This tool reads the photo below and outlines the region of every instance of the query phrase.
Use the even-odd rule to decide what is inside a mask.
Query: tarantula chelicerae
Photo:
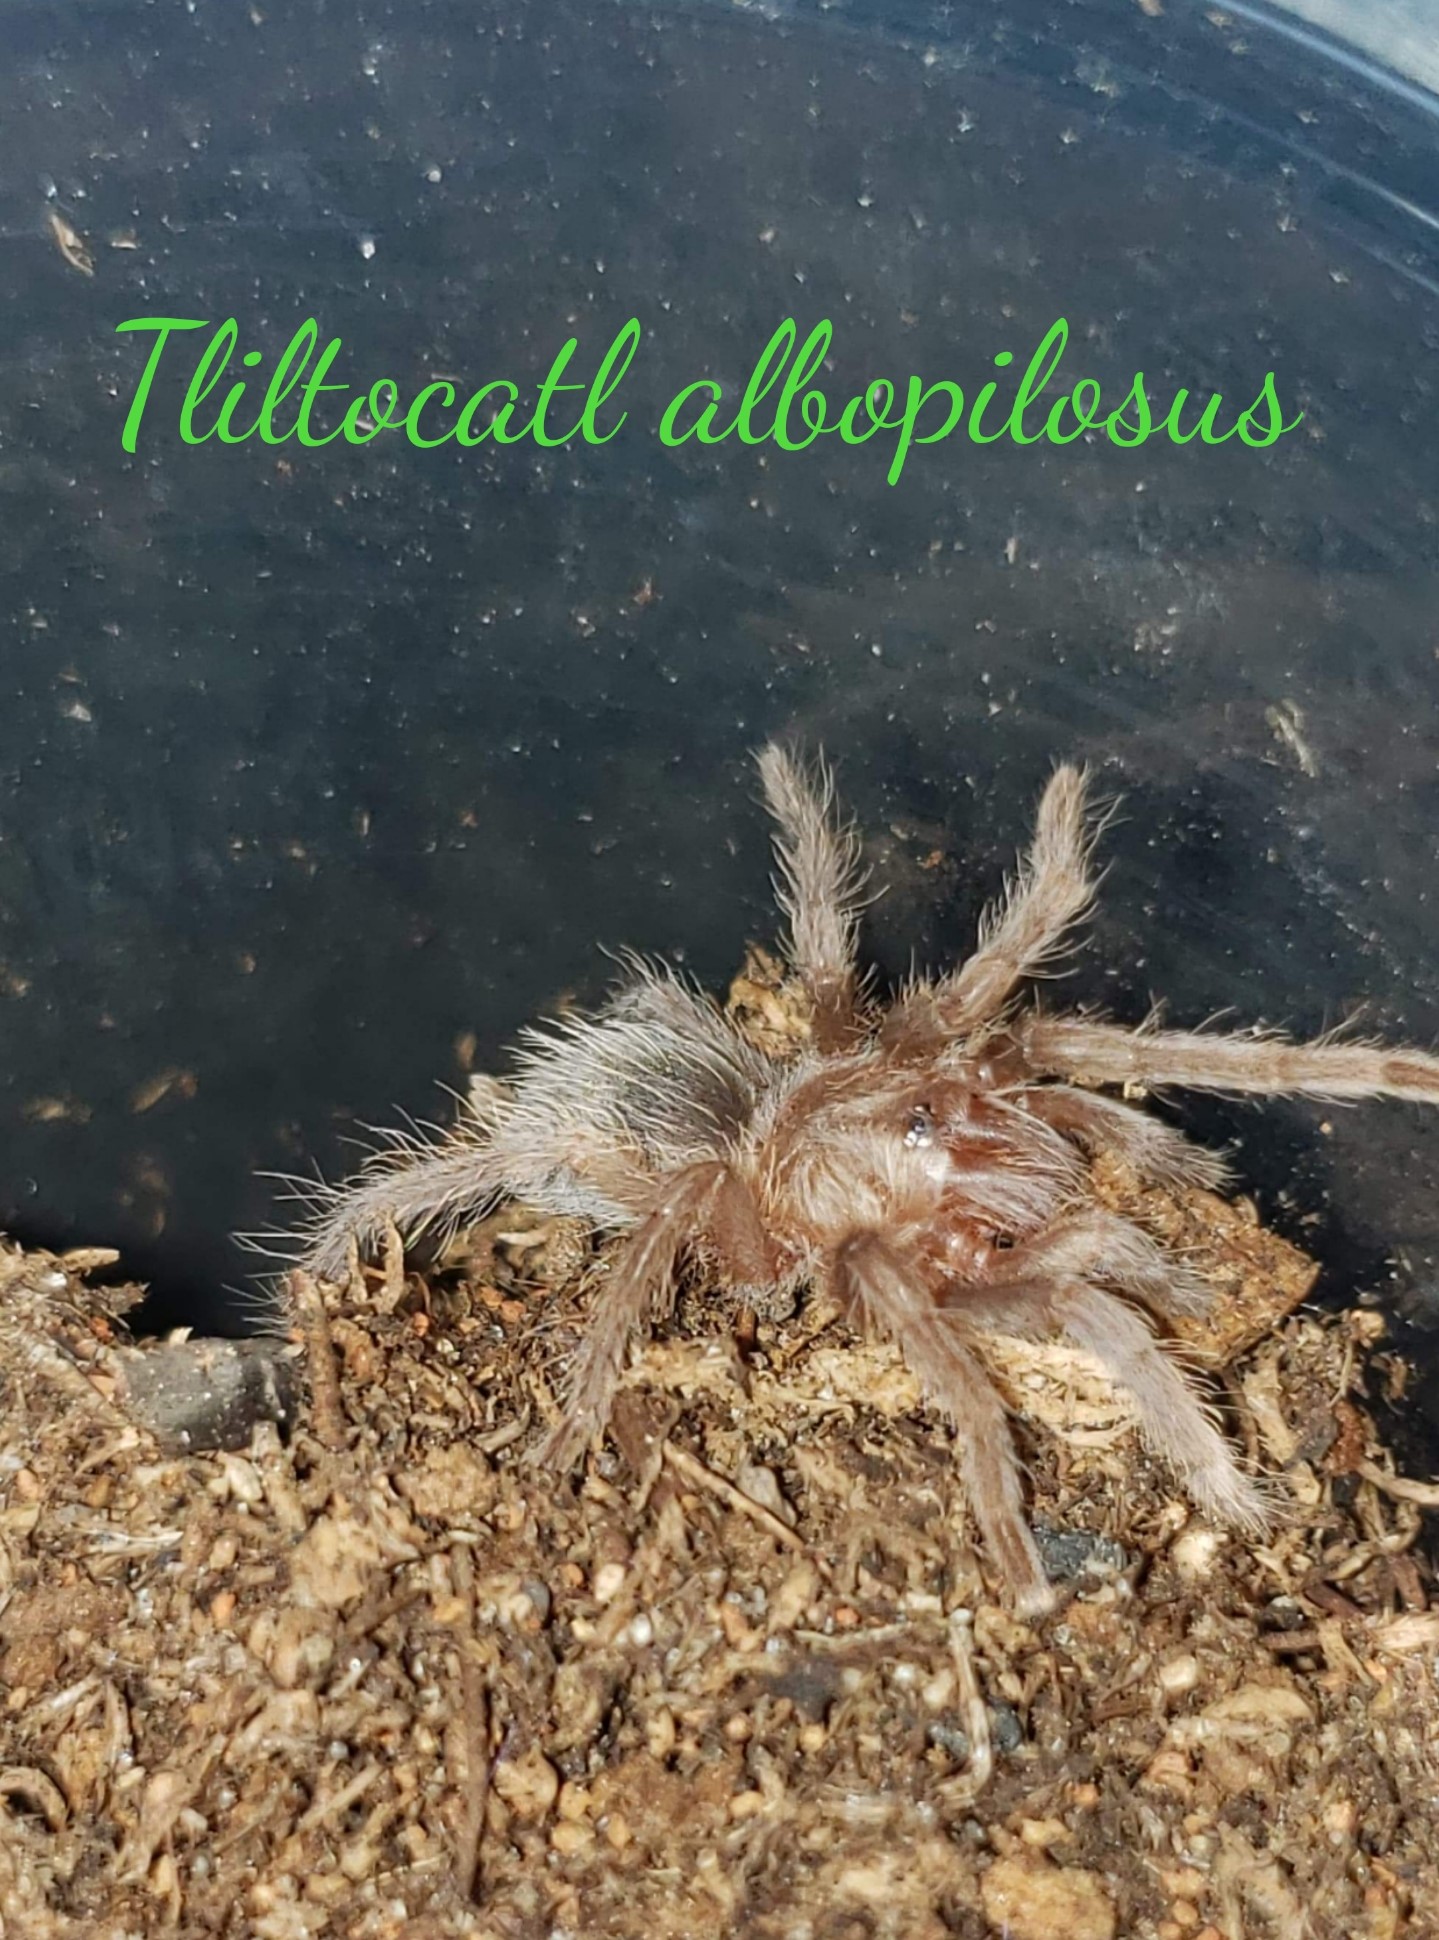
[[[539,1450],[540,1459],[570,1465],[606,1425],[631,1337],[669,1311],[683,1259],[697,1250],[722,1283],[759,1303],[815,1287],[893,1342],[953,1430],[963,1481],[989,1556],[1021,1609],[1043,1610],[1051,1595],[1023,1506],[1020,1471],[1001,1402],[973,1349],[976,1329],[1063,1334],[1098,1358],[1133,1397],[1145,1437],[1203,1509],[1233,1526],[1263,1528],[1268,1506],[1133,1302],[1164,1320],[1202,1311],[1210,1296],[1195,1274],[1139,1226],[1100,1207],[1091,1189],[1087,1155],[1117,1153],[1142,1177],[1175,1187],[1218,1185],[1223,1163],[1135,1105],[1091,1087],[1179,1085],[1216,1091],[1351,1098],[1380,1094],[1439,1103],[1439,1057],[1353,1042],[1296,1044],[1273,1035],[1172,1032],[1047,1012],[1018,993],[1053,961],[1091,905],[1094,817],[1086,811],[1086,774],[1060,765],[1043,794],[1032,846],[1000,902],[984,916],[976,950],[958,969],[906,989],[888,1007],[872,1000],[857,971],[858,842],[835,813],[831,781],[772,745],[758,759],[777,838],[788,956],[813,1008],[810,1046],[782,1060],[753,1049],[717,1005],[664,970],[640,966],[600,1013],[529,1034],[513,1081],[443,1141],[378,1153],[356,1182],[322,1193],[302,1262],[317,1277],[343,1279],[351,1244],[371,1245],[392,1220],[403,1233],[461,1226],[507,1196],[625,1237],[595,1295],[561,1421]]]

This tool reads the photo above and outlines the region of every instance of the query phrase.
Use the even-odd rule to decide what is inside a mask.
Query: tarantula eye
[[[904,1137],[905,1146],[912,1148],[930,1147],[933,1143],[936,1121],[933,1113],[927,1105],[918,1105],[910,1112]]]

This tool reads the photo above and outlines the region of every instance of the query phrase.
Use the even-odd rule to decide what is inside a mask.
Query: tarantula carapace
[[[1086,1160],[1111,1151],[1144,1178],[1174,1187],[1218,1185],[1224,1166],[1165,1123],[1098,1087],[1183,1086],[1238,1093],[1439,1100],[1439,1057],[1350,1041],[1297,1044],[1273,1035],[1174,1032],[1048,1012],[1022,993],[1053,962],[1092,903],[1090,855],[1096,831],[1082,770],[1060,765],[1043,793],[1033,843],[962,967],[877,1003],[856,971],[859,843],[837,816],[829,777],[772,745],[758,757],[766,798],[775,820],[788,957],[812,1013],[808,1045],[785,1058],[762,1055],[716,1004],[664,970],[638,965],[602,1011],[530,1032],[511,1083],[493,1088],[483,1109],[433,1145],[409,1140],[375,1156],[357,1181],[322,1193],[304,1243],[303,1265],[315,1276],[343,1280],[352,1246],[371,1247],[392,1221],[406,1235],[460,1227],[507,1197],[624,1237],[594,1293],[562,1417],[538,1452],[540,1460],[571,1465],[607,1423],[630,1339],[668,1313],[687,1257],[757,1305],[813,1287],[894,1343],[953,1432],[962,1478],[990,1560],[1021,1610],[1044,1610],[1051,1594],[1023,1505],[1020,1469],[1001,1401],[974,1349],[976,1330],[1063,1334],[1099,1359],[1133,1398],[1144,1435],[1202,1509],[1231,1525],[1262,1530],[1269,1506],[1134,1303],[1164,1320],[1201,1311],[1210,1297],[1197,1276],[1144,1229],[1098,1204]]]

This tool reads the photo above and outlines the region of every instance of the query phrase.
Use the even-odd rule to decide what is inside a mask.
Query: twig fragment
[[[335,1355],[322,1295],[313,1277],[299,1268],[289,1275],[289,1289],[305,1350],[310,1389],[312,1427],[323,1446],[334,1453],[344,1450],[348,1439]]]
[[[396,1311],[405,1294],[405,1252],[403,1239],[393,1219],[386,1220],[381,1240],[380,1257],[383,1278],[377,1297],[377,1310],[387,1315]]]
[[[719,1475],[686,1451],[667,1441],[663,1453],[664,1461],[680,1475],[714,1495],[740,1514],[746,1515],[782,1546],[808,1556],[809,1552],[803,1540],[776,1515],[725,1478]],[[820,1572],[827,1577],[831,1572],[823,1558],[810,1557]]]
[[[459,1623],[463,1628],[459,1638],[461,1689],[462,1754],[464,1765],[463,1809],[456,1837],[456,1877],[461,1897],[473,1903],[480,1885],[480,1845],[485,1819],[492,1767],[489,1744],[490,1712],[488,1688],[476,1654],[475,1624],[476,1606],[472,1556],[462,1544],[451,1552],[452,1577],[463,1608]]]
[[[993,1773],[993,1749],[988,1710],[979,1686],[974,1664],[972,1615],[966,1608],[953,1611],[949,1621],[950,1644],[956,1675],[958,1702],[970,1748],[967,1769],[943,1787],[948,1803],[970,1803],[985,1789]]]
[[[1383,1493],[1395,1499],[1412,1503],[1425,1508],[1439,1508],[1439,1483],[1426,1483],[1389,1473],[1368,1460],[1359,1460],[1354,1466],[1357,1473]]]

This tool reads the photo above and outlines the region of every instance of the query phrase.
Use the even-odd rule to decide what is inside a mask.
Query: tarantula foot
[[[1226,1527],[1254,1540],[1263,1540],[1272,1535],[1284,1517],[1284,1504],[1275,1490],[1244,1474],[1225,1450],[1224,1459],[1216,1461],[1213,1468],[1190,1478],[1191,1491],[1195,1499],[1205,1510]]]
[[[1058,1587],[1045,1580],[1032,1580],[1021,1584],[1014,1584],[1010,1590],[1010,1600],[1015,1614],[1021,1621],[1035,1623],[1055,1613],[1063,1600],[1063,1593]]]
[[[1197,1273],[1172,1261],[1167,1268],[1162,1303],[1156,1302],[1156,1310],[1166,1317],[1201,1320],[1210,1315],[1216,1305],[1215,1289]]]
[[[570,1473],[581,1465],[588,1451],[591,1437],[570,1415],[561,1417],[527,1453],[524,1458],[528,1466],[544,1469],[558,1476]]]

